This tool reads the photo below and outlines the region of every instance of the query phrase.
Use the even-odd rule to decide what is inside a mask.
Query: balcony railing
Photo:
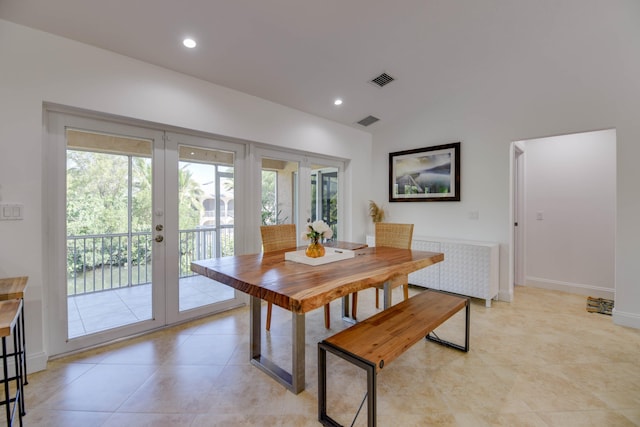
[[[152,276],[152,234],[148,232],[103,234],[99,235],[67,236],[67,295],[71,296],[150,283]],[[179,278],[188,277],[194,275],[190,269],[191,262],[196,260],[224,256],[233,255],[234,244],[233,225],[224,225],[218,228],[211,227],[183,230],[179,230]]]

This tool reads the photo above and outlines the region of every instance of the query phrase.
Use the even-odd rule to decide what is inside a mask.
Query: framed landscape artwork
[[[460,142],[449,144],[389,153],[389,202],[440,201],[460,201]]]

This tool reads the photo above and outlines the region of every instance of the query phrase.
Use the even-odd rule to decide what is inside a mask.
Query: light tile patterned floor
[[[471,351],[466,354],[428,342],[419,342],[378,375],[378,421],[380,426],[640,426],[640,331],[614,325],[610,316],[586,312],[586,297],[539,289],[517,287],[513,303],[496,302],[488,309],[481,300],[473,301],[471,319]],[[347,326],[339,319],[340,302],[332,303],[332,330],[324,330],[322,308],[308,315],[306,341],[306,390],[295,396],[248,363],[248,308],[242,308],[50,362],[46,371],[31,374],[25,390],[28,415],[24,418],[27,426],[87,426],[116,427],[125,426],[317,426],[317,341]],[[364,393],[365,380],[360,370],[330,356],[329,413],[348,426]],[[276,307],[271,331],[264,339],[263,348],[284,364],[289,355],[290,314]],[[462,316],[455,316],[439,330],[439,335],[452,339],[462,336]],[[359,317],[374,314],[373,291],[360,292]],[[362,413],[354,425],[367,425]]]
[[[68,297],[68,313],[69,337],[73,338],[136,322],[150,319],[152,315],[151,301],[152,297],[150,284],[123,288]],[[193,276],[180,279],[179,306],[180,311],[184,311],[204,305],[211,304],[233,298],[234,293],[233,289],[201,276]]]

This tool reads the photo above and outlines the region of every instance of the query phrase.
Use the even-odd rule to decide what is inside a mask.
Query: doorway
[[[600,130],[532,139],[515,142],[511,145],[511,176],[512,181],[510,210],[512,219],[509,276],[512,296],[514,283],[572,293],[613,299],[615,293],[616,133],[615,129]],[[523,174],[523,162],[527,173]]]

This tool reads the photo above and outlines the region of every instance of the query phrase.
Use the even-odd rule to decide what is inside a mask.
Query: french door
[[[245,148],[241,145],[75,115],[51,112],[48,116],[48,142],[46,146],[48,194],[47,208],[51,214],[48,224],[50,279],[48,284],[50,355],[61,354],[229,308],[241,304],[239,296],[229,288],[191,273],[189,266],[192,260],[233,254],[237,222],[234,218],[234,208],[242,193],[241,166]]]
[[[166,234],[167,246],[173,250],[166,252],[167,302],[168,323],[173,323],[234,307],[242,303],[241,294],[229,287],[191,272],[190,263],[196,260],[234,255],[238,241],[236,231],[242,220],[242,215],[236,216],[236,212],[242,213],[245,209],[243,194],[244,180],[241,166],[245,148],[238,144],[181,134],[166,133],[166,162],[168,166],[165,173],[166,193],[172,195],[171,207],[165,215],[168,228],[179,232]]]
[[[262,225],[268,225],[286,223],[296,224],[299,237],[308,221],[324,220],[333,230],[334,239],[339,239],[342,234],[342,198],[344,193],[342,189],[343,181],[342,177],[344,166],[342,161],[264,149],[259,149],[256,157],[262,172]]]

